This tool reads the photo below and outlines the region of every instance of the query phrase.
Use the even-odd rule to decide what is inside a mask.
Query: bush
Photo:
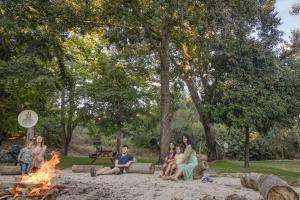
[[[286,131],[279,129],[274,129],[264,135],[264,134],[253,132],[250,135],[250,160],[260,160],[283,159],[289,159],[295,156],[294,151],[293,143],[294,139],[294,135],[288,131]],[[217,135],[219,141],[225,141],[223,142],[219,143],[223,145],[226,141],[229,146],[226,156],[227,157],[240,160],[244,160],[244,145],[245,137],[244,133],[240,130],[232,129],[226,133],[221,135]]]
[[[40,135],[43,136],[44,140],[46,145],[49,146],[56,148],[60,148],[60,143],[61,145],[60,138],[60,133],[61,127],[59,122],[59,118],[56,116],[50,116],[48,117],[40,117],[35,132],[36,135]]]

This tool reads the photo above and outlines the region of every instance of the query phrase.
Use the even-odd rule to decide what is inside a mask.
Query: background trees
[[[20,111],[27,108],[37,111],[40,116],[40,122],[36,130],[46,135],[47,142],[60,148],[67,155],[74,129],[78,126],[93,126],[93,134],[119,136],[115,146],[118,150],[123,136],[135,138],[148,138],[155,147],[159,137],[160,159],[164,156],[171,138],[176,140],[183,131],[193,135],[197,144],[206,143],[209,150],[209,160],[222,159],[223,155],[220,139],[226,133],[225,126],[245,134],[245,159],[249,160],[249,149],[252,132],[258,132],[263,137],[272,131],[295,126],[295,120],[299,113],[299,34],[295,32],[290,47],[277,52],[281,34],[277,27],[279,20],[274,9],[274,1],[191,1],[93,1],[1,1],[0,6],[1,23],[0,36],[0,110],[3,114],[0,118],[0,132],[3,138],[7,133],[21,130],[15,119]],[[297,14],[297,6],[293,6],[292,14]]]

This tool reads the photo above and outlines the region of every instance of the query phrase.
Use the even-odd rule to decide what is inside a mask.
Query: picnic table
[[[116,153],[112,150],[103,146],[100,146],[96,148],[96,152],[91,154],[89,154],[89,157],[93,159],[91,162],[91,164],[94,164],[95,163],[97,159],[104,158],[109,158],[113,164],[115,160],[114,158]]]

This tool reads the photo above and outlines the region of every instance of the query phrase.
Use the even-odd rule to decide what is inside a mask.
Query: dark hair
[[[170,145],[173,144],[174,145],[174,149],[173,149],[175,152],[175,146],[176,146],[174,142],[170,142],[169,144],[168,151],[169,153],[171,149],[170,150]]]
[[[190,136],[186,134],[183,134],[182,137],[182,144],[185,145],[183,142],[183,137],[186,137],[187,139],[187,144],[190,145],[191,145],[192,149],[196,150],[196,148]]]
[[[124,145],[121,147],[126,147],[128,149],[129,148],[128,145]]]

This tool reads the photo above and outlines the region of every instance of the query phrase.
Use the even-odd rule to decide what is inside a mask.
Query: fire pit
[[[45,199],[51,196],[51,194],[59,192],[65,188],[64,186],[52,185],[52,179],[56,176],[57,172],[55,169],[56,166],[59,162],[59,154],[56,152],[51,152],[52,158],[49,160],[44,162],[40,168],[35,172],[28,175],[24,175],[19,178],[17,178],[15,182],[10,183],[10,188],[0,193],[0,199]]]

